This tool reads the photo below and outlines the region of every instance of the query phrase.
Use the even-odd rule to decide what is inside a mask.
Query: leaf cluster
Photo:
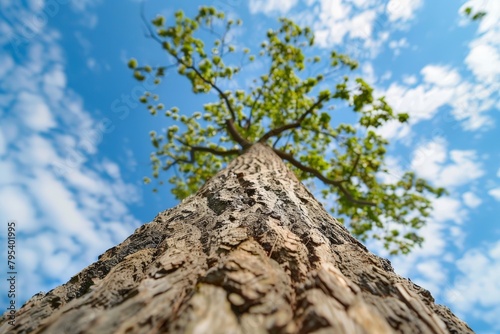
[[[485,17],[488,14],[484,11],[474,11],[472,7],[466,7],[463,12],[463,13],[473,21],[478,21]]]

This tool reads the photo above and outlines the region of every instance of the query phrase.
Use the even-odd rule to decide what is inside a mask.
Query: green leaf
[[[140,71],[134,71],[134,78],[138,80],[139,81],[143,81],[145,78]]]
[[[157,16],[153,21],[152,19],[152,24],[157,27],[160,27],[164,25],[165,23],[165,18],[162,16]]]
[[[131,58],[128,63],[128,67],[131,69],[135,69],[138,65],[138,63],[136,59],[135,58]]]
[[[479,12],[475,13],[472,17],[473,22],[474,21],[479,20],[486,16],[486,12]]]

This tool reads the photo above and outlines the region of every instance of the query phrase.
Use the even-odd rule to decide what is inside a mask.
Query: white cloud
[[[355,6],[361,9],[369,8],[373,6],[373,5],[377,3],[377,0],[352,0],[352,4],[353,2]]]
[[[453,87],[458,85],[462,79],[456,70],[446,66],[433,65],[429,65],[424,67],[421,72],[423,76],[424,81],[431,84],[434,84],[441,87],[449,87],[449,86]]]
[[[500,201],[500,187],[496,188],[495,188],[488,191],[488,194],[494,198],[495,200]]]
[[[456,120],[461,122],[463,128],[470,131],[483,130],[488,130],[492,128],[494,124],[494,120],[488,115],[485,113],[494,108],[495,98],[498,93],[493,86],[487,86],[481,83],[473,84],[465,82],[458,86],[454,95],[454,100],[449,104],[453,107],[452,114]]]
[[[49,173],[45,171],[41,171],[36,174],[34,179],[29,182],[30,188],[34,198],[36,198],[46,217],[53,222],[55,228],[66,235],[73,235],[83,242],[91,246],[97,246],[94,244],[100,240],[94,232],[94,224],[83,216],[78,208],[78,204],[76,201],[76,195],[66,188],[65,185]]]
[[[114,163],[110,161],[107,160],[103,162],[103,167],[107,174],[113,178],[118,179],[120,178],[120,170],[117,164]]]
[[[403,168],[401,167],[399,159],[395,157],[391,156],[387,156],[385,160],[386,165],[387,173],[379,173],[378,177],[381,179],[381,182],[386,183],[395,183],[400,180],[402,176],[404,173]]]
[[[54,101],[58,101],[62,99],[64,93],[64,89],[66,85],[66,76],[63,70],[62,66],[53,66],[48,72],[43,75],[43,88],[45,93],[47,97]]]
[[[436,260],[432,260],[430,261],[424,262],[417,265],[416,270],[426,278],[433,281],[442,281],[446,280],[447,273],[443,270],[442,264],[438,261]]]
[[[6,74],[12,70],[14,66],[14,62],[11,56],[7,54],[0,54],[0,65],[1,63],[0,70],[0,77],[4,77]]]
[[[500,54],[497,48],[491,45],[487,44],[483,44],[475,43],[471,48],[470,52],[466,58],[465,61],[467,65],[476,76],[480,80],[488,82],[495,82],[500,75]]]
[[[98,174],[92,171],[88,171],[81,167],[69,169],[64,175],[65,180],[67,183],[67,185],[82,192],[84,192],[95,195],[101,193],[103,185]]]
[[[365,62],[362,66],[361,70],[362,70],[364,80],[371,85],[373,85],[377,80],[377,78],[375,74],[375,71],[372,64],[368,62]]]
[[[6,151],[7,145],[6,141],[2,132],[2,130],[0,127],[0,156],[4,155]]]
[[[394,50],[394,54],[397,56],[400,55],[402,49],[404,48],[408,48],[409,46],[409,44],[406,38],[402,38],[399,40],[393,40],[389,42],[389,48],[393,50]]]
[[[249,3],[250,12],[253,14],[261,12],[267,14],[274,13],[272,12],[277,12],[281,14],[286,14],[292,8],[297,4],[297,0],[251,0]]]
[[[44,8],[45,2],[45,0],[29,0],[28,3],[30,9],[36,12],[40,11]]]
[[[500,296],[500,255],[500,241],[495,244],[484,247],[472,249],[466,252],[462,258],[457,260],[456,263],[460,273],[451,286],[447,288],[445,293],[446,299],[460,314],[467,314],[467,316],[482,320],[488,323],[494,331],[500,331],[500,320],[497,315],[500,314],[500,306],[498,303],[498,296]]]
[[[23,249],[20,256],[23,275],[19,282],[20,301],[43,289],[52,288],[54,284],[61,284],[90,263],[106,249],[122,241],[140,224],[129,211],[127,204],[138,200],[139,194],[136,187],[124,181],[120,170],[121,166],[110,160],[91,155],[96,153],[105,134],[99,124],[85,108],[81,97],[68,87],[63,53],[58,43],[59,34],[41,24],[39,33],[25,45],[26,52],[20,53],[14,58],[0,56],[1,88],[3,97],[0,101],[0,155],[9,159],[0,159],[0,220],[14,219],[23,233],[18,240],[19,247]],[[25,8],[19,5],[8,9],[11,15],[34,15]],[[36,12],[41,10],[41,1],[35,0],[29,3]],[[85,10],[89,2],[76,5],[78,10]],[[0,37],[0,43],[10,43],[8,39]],[[8,28],[14,30],[21,27],[14,25]]]
[[[312,27],[315,33],[315,39],[316,45],[322,48],[330,48],[341,44],[345,52],[358,59],[367,58],[374,58],[380,51],[383,45],[389,38],[392,31],[404,28],[401,23],[406,23],[412,19],[416,10],[421,6],[422,0],[391,0],[387,7],[384,2],[377,0],[307,0],[302,4],[307,7],[294,10],[299,1],[272,0],[274,1],[253,0],[249,3],[250,13],[264,13],[272,17],[277,13],[286,14],[300,24]],[[406,47],[406,39],[401,39],[398,43],[398,48]]]
[[[93,58],[88,58],[86,63],[88,68],[91,70],[97,69],[97,63],[95,59]]]
[[[479,206],[482,202],[482,201],[477,195],[472,192],[467,192],[462,195],[462,198],[464,202],[467,206],[471,208],[475,208]]]
[[[445,258],[451,261],[453,256],[445,253],[450,244],[463,239],[464,235],[460,224],[466,219],[467,212],[461,205],[460,201],[454,198],[446,197],[442,197],[437,199],[431,199],[434,209],[432,215],[427,222],[417,233],[424,238],[423,246],[414,249],[409,255],[402,257],[391,257],[385,249],[380,249],[380,245],[377,246],[375,241],[368,241],[368,247],[371,251],[375,251],[380,255],[384,257],[390,257],[395,269],[397,273],[403,276],[407,276],[411,275],[412,280],[420,278],[427,283],[422,286],[432,288],[433,295],[438,294],[445,283],[439,275],[424,275],[428,268],[435,265],[434,261],[441,262]],[[388,173],[377,175],[385,183],[393,183],[398,181],[407,168],[403,168],[399,159],[389,155],[386,159]],[[420,271],[415,271],[418,264],[422,265]],[[425,264],[430,261],[431,263]]]
[[[303,25],[307,25],[312,27],[315,33],[315,41],[317,46],[324,48],[330,48],[336,45],[343,44],[349,54],[359,58],[377,53],[384,41],[388,39],[389,35],[386,31],[390,28],[385,25],[386,21],[381,21],[384,9],[382,4],[378,1],[372,0],[344,1],[346,0],[311,0],[306,2],[308,6],[307,11],[301,11],[291,15],[295,21]],[[358,54],[363,51],[363,55]]]
[[[402,80],[403,80],[404,83],[410,86],[411,86],[417,83],[418,81],[417,77],[414,75],[405,75]]]
[[[461,225],[452,224],[461,221],[463,217],[459,216],[466,213],[465,210],[461,210],[459,201],[448,198],[441,198],[433,202],[435,209],[433,216],[424,227],[419,230],[419,233],[424,239],[422,247],[414,249],[411,253],[403,257],[399,256],[395,257],[388,256],[382,252],[379,253],[385,257],[389,257],[397,274],[408,277],[419,285],[429,290],[435,298],[440,298],[448,285],[449,275],[445,265],[446,262],[453,263],[455,256],[450,250],[452,246],[461,247],[465,236]],[[458,212],[447,212],[447,211],[458,209]]]
[[[84,12],[88,10],[88,8],[89,8],[98,4],[101,0],[70,0],[71,5],[73,9],[80,12]]]
[[[391,21],[395,21],[399,20],[403,21],[407,21],[413,18],[417,9],[422,5],[422,0],[390,0],[387,6],[387,12]]]
[[[411,127],[408,123],[402,124],[398,120],[395,120],[387,122],[377,129],[377,132],[381,135],[386,138],[395,140],[402,139],[406,138],[411,132]]]
[[[315,12],[318,16],[313,23],[313,28],[316,33],[316,42],[321,47],[328,47],[332,45],[339,44],[343,41],[344,37],[349,31],[349,22],[347,21],[351,15],[351,6],[346,5],[342,0],[325,1],[321,0],[318,7],[314,8]]]
[[[471,7],[476,11],[484,11],[488,14],[479,22],[478,37],[469,44],[470,50],[465,61],[467,65],[477,78],[478,81],[482,81],[491,84],[498,85],[498,79],[500,75],[500,26],[498,23],[500,20],[500,2],[496,1],[472,0],[465,3],[460,10],[462,11],[467,7]]]
[[[397,274],[408,277],[413,272],[412,279],[419,274],[414,272],[417,263],[422,263],[436,259],[441,259],[446,249],[448,236],[448,225],[431,220],[418,233],[424,238],[424,242],[421,248],[417,248],[408,255],[404,257],[396,257],[391,259],[396,270]],[[440,292],[436,290],[431,293],[436,294]],[[440,284],[436,284],[438,287]]]
[[[21,140],[20,144],[23,148],[23,155],[19,157],[20,162],[28,166],[37,167],[47,167],[54,163],[58,158],[58,156],[51,142],[47,139],[39,135],[33,135]]]
[[[457,223],[461,223],[466,219],[467,211],[463,207],[460,201],[453,198],[447,197],[440,197],[440,198],[433,200],[433,210],[432,215],[435,220],[439,222],[453,221]]]
[[[434,140],[423,144],[415,149],[411,163],[412,169],[416,171],[418,175],[431,181],[438,186],[451,187],[461,186],[479,178],[484,174],[481,164],[477,162],[476,152],[469,150],[451,150],[448,154],[447,149],[447,144],[443,139],[437,138]]]
[[[408,112],[410,116],[410,127],[418,123],[435,118],[441,108],[447,106],[451,107],[451,113],[438,118],[442,121],[448,123],[440,126],[460,126],[467,131],[488,130],[494,125],[493,118],[486,114],[495,106],[497,92],[493,86],[486,86],[481,83],[475,84],[463,81],[459,73],[451,67],[440,65],[428,65],[421,70],[423,82],[415,87],[414,84],[417,80],[413,77],[403,76],[404,84],[393,83],[386,89],[381,91],[380,95],[385,95],[389,104],[396,110]],[[406,124],[395,123],[391,127],[391,131],[385,131],[387,135],[401,138],[401,131],[398,127],[407,127]],[[404,130],[404,135],[410,135],[411,131]]]
[[[391,79],[392,75],[392,72],[391,71],[387,71],[382,75],[381,80],[384,81]]]
[[[359,14],[355,15],[350,21],[351,28],[349,34],[351,38],[357,38],[366,39],[370,38],[373,34],[374,24],[377,14],[375,10],[365,10]]]
[[[493,127],[495,120],[487,113],[500,107],[498,96],[498,79],[500,75],[500,24],[500,2],[494,1],[473,0],[465,3],[459,11],[463,11],[467,7],[472,7],[476,11],[484,10],[487,14],[479,23],[478,33],[476,38],[469,44],[470,50],[464,62],[474,76],[471,80],[464,80],[457,69],[444,65],[436,65],[430,64],[422,69],[421,74],[424,80],[419,86],[412,88],[406,87],[414,84],[403,80],[406,86],[394,84],[385,91],[390,95],[388,101],[393,105],[402,109],[409,109],[411,116],[411,125],[430,118],[434,117],[439,108],[446,106],[451,107],[451,115],[457,123],[465,130],[470,131],[487,130]],[[412,17],[414,10],[421,6],[421,1],[398,0],[390,2],[388,6],[391,19],[407,18]],[[390,133],[396,135],[401,132],[393,129]],[[396,42],[392,41],[389,46],[396,47]]]
[[[442,181],[445,186],[453,186],[462,185],[480,177],[484,174],[481,164],[477,162],[477,156],[475,151],[470,150],[466,151],[458,150],[452,150],[450,153],[452,164],[443,167],[442,172]]]
[[[48,106],[42,97],[31,93],[21,92],[18,96],[16,104],[14,108],[15,112],[20,116],[26,126],[36,131],[41,131],[43,132],[48,130],[56,125],[54,118]]]
[[[389,86],[385,93],[388,102],[399,111],[399,110],[403,110],[409,113],[413,124],[420,121],[432,118],[440,107],[452,100],[453,92],[450,88],[432,87],[425,85],[420,85],[414,88],[410,88],[394,83]]]
[[[0,218],[3,221],[14,220],[22,231],[27,232],[32,232],[37,229],[37,224],[35,218],[35,211],[33,208],[33,204],[31,200],[24,190],[19,186],[10,185],[0,188]]]

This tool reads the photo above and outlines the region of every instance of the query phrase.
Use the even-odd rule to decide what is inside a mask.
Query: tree
[[[225,15],[212,7],[200,7],[198,15],[192,19],[185,16],[182,11],[175,12],[175,24],[166,27],[166,18],[157,16],[148,27],[148,35],[157,42],[174,62],[168,66],[140,66],[135,59],[130,60],[129,67],[133,69],[135,78],[141,81],[151,76],[158,85],[167,71],[176,67],[178,73],[188,79],[195,94],[217,93],[218,101],[203,105],[204,113],[198,111],[182,114],[176,106],[171,108],[164,113],[174,123],[163,133],[150,132],[151,140],[156,150],[151,156],[154,178],[159,179],[160,171],[175,168],[177,173],[168,180],[173,186],[172,194],[181,199],[194,192],[226,163],[255,143],[267,143],[277,155],[286,161],[301,181],[319,180],[324,186],[321,194],[332,203],[332,211],[342,223],[346,217],[351,232],[363,241],[370,237],[380,240],[392,254],[407,253],[424,240],[416,233],[424,225],[432,209],[429,196],[442,196],[444,189],[431,186],[412,172],[407,172],[394,183],[381,183],[381,175],[388,172],[385,163],[385,155],[389,143],[377,133],[377,128],[389,121],[406,122],[409,115],[395,112],[382,97],[376,97],[371,86],[361,78],[350,79],[349,73],[357,68],[357,63],[345,55],[332,50],[326,63],[311,51],[315,37],[309,28],[302,28],[286,18],[280,19],[280,29],[267,31],[267,40],[262,43],[258,60],[268,68],[267,72],[256,78],[249,90],[224,90],[230,81],[234,83],[234,76],[257,59],[247,48],[242,49],[240,56],[228,40],[234,27],[241,24],[240,20],[225,19]],[[165,108],[157,96],[147,92],[140,99],[154,116]],[[353,125],[341,120],[348,117],[358,124]],[[221,26],[225,28],[219,35],[216,28]]]
[[[435,304],[429,292],[394,273],[389,261],[373,255],[328,213],[269,146],[259,143],[249,147],[226,168],[213,177],[195,194],[186,198],[176,207],[161,213],[149,224],[143,225],[121,244],[108,250],[94,263],[62,285],[45,294],[34,295],[18,312],[15,326],[9,325],[5,315],[0,324],[0,333],[276,333],[472,333],[471,329],[445,307]]]
[[[204,6],[194,21],[178,13],[175,27],[164,28],[164,18],[158,17],[152,23],[160,29],[154,37],[175,60],[179,72],[189,78],[196,93],[216,90],[220,101],[205,106],[205,120],[215,125],[203,127],[196,112],[188,117],[172,107],[167,116],[181,120],[183,135],[177,135],[178,129],[171,127],[163,137],[152,134],[153,145],[158,149],[152,156],[154,173],[174,166],[187,175],[186,181],[173,176],[174,194],[185,199],[177,206],[161,213],[149,224],[143,225],[122,243],[108,250],[95,262],[62,285],[46,293],[33,296],[18,312],[13,327],[7,313],[0,322],[0,333],[376,333],[472,333],[471,329],[445,307],[436,304],[428,291],[395,274],[389,261],[372,254],[329,214],[300,181],[316,177],[329,187],[326,192],[338,195],[337,213],[351,217],[351,227],[363,237],[372,227],[394,222],[417,229],[423,222],[422,217],[412,218],[411,214],[428,215],[430,208],[425,192],[438,195],[443,192],[408,173],[395,185],[379,183],[376,173],[382,172],[386,142],[372,129],[391,119],[405,121],[407,115],[394,113],[383,98],[374,99],[371,88],[361,78],[350,88],[348,76],[335,86],[334,94],[326,89],[319,91],[314,99],[307,97],[324,78],[334,74],[340,63],[354,69],[357,65],[346,56],[332,53],[330,59],[334,72],[302,80],[295,71],[303,69],[307,60],[298,44],[300,39],[313,44],[312,33],[283,18],[281,30],[268,32],[269,42],[263,45],[263,54],[271,57],[269,73],[261,78],[261,85],[249,91],[224,92],[217,80],[231,77],[240,68],[223,65],[223,53],[231,51],[223,36],[216,46],[218,51],[208,57],[203,50],[203,43],[192,35],[202,22],[211,34],[212,19],[223,18],[223,14]],[[330,115],[320,110],[334,99],[346,101],[359,116],[358,128],[345,124],[331,125]],[[141,66],[134,60],[129,63],[139,80],[152,73],[158,80],[168,68]],[[404,253],[421,240],[415,235],[406,235],[400,240],[393,234],[383,237],[387,245],[395,242]],[[142,98],[153,114],[164,107],[150,93]],[[333,158],[321,154],[326,146],[334,143]],[[234,156],[234,160],[223,171],[214,172]],[[189,197],[205,177],[209,180]],[[194,60],[193,49],[202,60]],[[220,131],[226,131],[229,137],[224,139]]]

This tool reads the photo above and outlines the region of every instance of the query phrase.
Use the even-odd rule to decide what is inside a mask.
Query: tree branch
[[[140,12],[141,18],[145,26],[149,33],[149,36],[145,36],[151,38],[157,42],[158,42],[161,46],[162,42],[154,32],[151,27],[148,21],[145,16],[145,1],[141,2],[141,8]]]
[[[250,147],[253,144],[247,140],[248,139],[243,138],[236,128],[232,119],[227,119],[226,122],[227,129],[232,138],[241,145],[243,149]]]
[[[236,114],[228,98],[220,88],[215,84],[206,78],[201,74],[197,68],[192,65],[186,65],[185,62],[176,54],[168,53],[175,58],[178,63],[195,72],[195,73],[201,80],[215,89],[223,100],[231,115],[231,119],[226,120],[227,129],[232,138],[237,142],[244,148],[251,146],[250,142],[244,138],[243,138],[234,125],[234,121],[236,120]],[[151,38],[152,38],[161,45],[163,45],[163,41],[160,39],[158,37],[151,28],[146,19],[144,13],[143,7],[141,11],[141,16],[149,32]]]
[[[278,142],[281,138],[281,136],[277,136],[275,141],[272,146],[274,148],[275,148]]]
[[[236,120],[236,114],[228,98],[220,88],[215,84],[211,81],[207,79],[201,74],[197,68],[192,65],[186,65],[181,58],[180,58],[175,54],[171,54],[179,63],[189,69],[193,70],[198,77],[204,82],[209,85],[218,92],[220,96],[224,101],[231,115],[231,120]]]
[[[179,163],[188,163],[193,164],[195,161],[195,156],[196,152],[206,152],[221,156],[227,156],[231,155],[240,154],[241,150],[232,149],[234,150],[221,151],[216,149],[206,147],[194,146],[189,145],[181,140],[177,139],[180,143],[190,148],[190,160],[173,156],[169,156],[173,159],[173,162],[166,166],[162,167],[163,171],[168,171],[170,168]]]
[[[218,92],[221,97],[224,101],[231,115],[231,118],[233,121],[236,120],[236,114],[232,106],[227,97],[218,86],[206,78],[199,72],[197,68],[192,65],[187,66],[184,62],[177,54],[168,53],[175,58],[177,62],[189,69],[193,70],[198,77],[204,82],[209,85]],[[141,13],[141,17],[149,32],[149,37],[153,38],[158,43],[163,46],[163,41],[156,35],[147,21],[145,17],[144,10],[144,6],[142,6]]]
[[[162,167],[163,171],[167,171],[172,167],[180,162],[186,162],[186,161],[175,159],[173,159],[174,162],[165,166]]]
[[[235,149],[223,151],[212,148],[199,146],[192,146],[181,140],[177,138],[175,139],[192,150],[190,151],[193,152],[205,152],[220,156],[228,156],[237,154],[241,153],[241,150]]]
[[[301,124],[307,116],[315,110],[315,108],[325,100],[329,98],[329,95],[327,95],[320,98],[309,108],[302,114],[296,122],[289,124],[284,125],[278,128],[276,128],[272,129],[262,136],[258,141],[258,142],[262,143],[266,141],[268,139],[274,136],[276,136],[287,130],[297,128],[301,126]]]
[[[247,120],[246,128],[247,130],[251,127],[253,114],[254,109],[258,101],[262,95],[263,90],[261,87],[261,89],[257,95],[253,103],[251,109],[250,107],[248,122]]]
[[[349,176],[344,180],[346,181],[351,180],[349,179],[353,176],[355,169],[356,169],[360,159],[361,154],[357,154],[357,156],[353,167],[352,168],[352,169],[349,174]]]
[[[322,181],[326,184],[332,185],[338,188],[343,195],[352,203],[362,206],[375,206],[376,204],[372,202],[358,199],[354,198],[352,194],[342,185],[342,181],[331,180],[326,177],[317,170],[311,167],[303,165],[302,163],[297,160],[290,154],[282,151],[278,149],[273,148],[274,152],[283,159],[289,162],[294,166],[305,172],[311,174],[316,177]]]

